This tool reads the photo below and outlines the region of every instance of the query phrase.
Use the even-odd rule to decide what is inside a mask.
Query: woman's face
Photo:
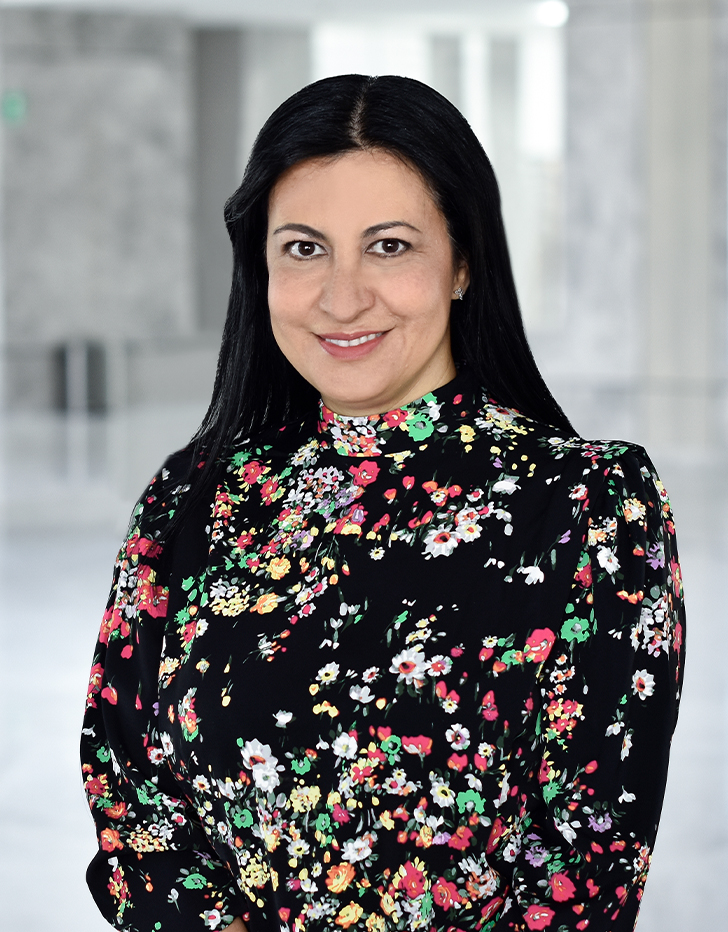
[[[326,406],[346,416],[380,413],[405,404],[448,382],[455,374],[450,344],[449,315],[455,289],[468,287],[467,266],[455,263],[445,220],[418,174],[401,161],[380,150],[351,152],[335,159],[317,159],[299,163],[281,176],[270,195],[266,252],[269,275],[268,297],[273,334],[282,352],[303,377],[319,390]]]

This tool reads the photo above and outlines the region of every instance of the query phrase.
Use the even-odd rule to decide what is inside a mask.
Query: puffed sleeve
[[[588,930],[592,932],[625,932],[634,928],[654,844],[665,788],[670,744],[676,721],[682,680],[685,627],[681,576],[668,497],[645,452],[632,446],[626,451],[594,462],[590,481],[569,491],[585,519],[583,547],[551,654],[541,671],[540,704],[535,702],[532,753],[522,800],[520,840],[510,848],[516,911],[523,919],[502,927],[533,930]]]
[[[87,883],[102,914],[115,927],[133,932],[174,932],[223,928],[244,910],[230,870],[217,859],[193,810],[166,764],[166,755],[157,735],[157,682],[169,593],[170,554],[160,540],[160,534],[188,487],[175,481],[175,473],[187,472],[170,460],[154,479],[135,508],[128,533],[116,561],[110,597],[103,619],[91,672],[81,746],[85,790],[97,830],[100,849],[88,868]]]

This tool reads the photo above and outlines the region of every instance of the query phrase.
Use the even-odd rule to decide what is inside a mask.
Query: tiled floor
[[[132,495],[110,496],[100,471],[91,494],[81,494],[83,476],[58,466],[60,478],[53,479],[47,470],[58,457],[59,444],[46,436],[47,456],[21,469],[15,457],[7,458],[6,491],[12,498],[0,546],[0,741],[0,928],[28,932],[100,932],[106,928],[86,890],[83,871],[94,850],[93,827],[82,797],[76,752],[88,667],[120,534],[121,513],[130,509]],[[681,719],[675,739],[664,815],[637,932],[720,932],[728,928],[728,696],[726,670],[728,623],[723,588],[728,570],[728,542],[725,535],[728,495],[715,456],[696,461],[657,458],[675,505],[688,600],[688,659]],[[137,466],[144,476],[156,467],[163,442],[174,447],[172,436],[159,434],[146,452],[150,460]]]

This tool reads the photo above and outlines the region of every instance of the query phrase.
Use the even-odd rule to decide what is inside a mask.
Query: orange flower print
[[[123,845],[120,840],[120,833],[113,829],[106,828],[101,831],[99,836],[102,849],[107,852],[111,852],[118,848],[119,849],[123,848]]]
[[[345,890],[351,883],[355,875],[355,868],[349,863],[342,863],[334,866],[328,869],[326,880],[326,885],[332,893],[339,894]]]

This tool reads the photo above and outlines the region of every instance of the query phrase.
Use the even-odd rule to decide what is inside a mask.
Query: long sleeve
[[[147,489],[134,510],[128,535],[117,557],[110,597],[102,623],[91,674],[81,748],[85,789],[98,834],[99,852],[89,866],[86,880],[104,917],[117,928],[137,932],[169,932],[222,928],[243,910],[230,869],[217,859],[204,834],[197,812],[184,797],[167,763],[167,751],[158,737],[157,719],[166,714],[158,706],[158,675],[168,606],[170,558],[157,538],[187,488],[175,482],[175,466],[170,460]]]
[[[644,452],[634,448],[617,459],[605,458],[592,473],[598,481],[572,488],[571,497],[587,521],[584,544],[559,632],[541,675],[540,704],[534,704],[535,736],[522,801],[522,831],[504,855],[512,861],[516,911],[524,918],[514,925],[512,918],[497,929],[623,931],[634,928],[656,834],[666,781],[670,743],[676,720],[682,679],[685,631],[681,577],[668,498]]]

